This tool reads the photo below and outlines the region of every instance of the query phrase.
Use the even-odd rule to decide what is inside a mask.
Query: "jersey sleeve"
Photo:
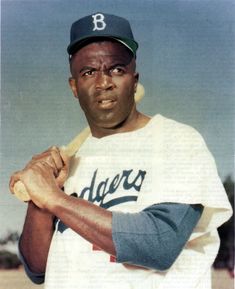
[[[129,213],[113,212],[112,225],[112,236],[116,251],[117,262],[141,266],[162,271],[170,268],[182,250],[199,219],[203,210],[202,205],[192,205],[173,203],[163,203],[151,206],[138,213]]]
[[[201,204],[204,208],[202,216],[195,231],[194,237],[198,237],[201,234],[212,231],[220,226],[230,218],[232,214],[231,206],[217,171],[217,168],[213,157],[200,134],[194,129],[188,126],[177,123],[171,120],[167,120],[162,128],[162,132],[156,141],[155,159],[153,162],[153,185],[152,192],[145,194],[144,192],[138,199],[138,203],[142,206],[147,207],[153,204],[166,202],[190,204]]]

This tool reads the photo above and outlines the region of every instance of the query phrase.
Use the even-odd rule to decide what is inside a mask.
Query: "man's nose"
[[[110,76],[107,72],[101,71],[103,72],[98,73],[96,80],[96,89],[99,90],[109,90],[113,88],[114,84],[113,85],[111,74]]]

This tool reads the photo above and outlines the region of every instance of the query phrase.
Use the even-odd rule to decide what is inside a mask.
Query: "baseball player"
[[[20,180],[26,188],[31,200],[28,204],[28,209],[19,245],[20,254],[29,278],[34,282],[39,284],[45,282],[45,289],[133,289],[152,288],[157,289],[186,288],[211,289],[211,266],[218,251],[219,243],[217,228],[231,217],[231,208],[222,184],[218,176],[214,160],[200,134],[192,128],[158,114],[152,117],[140,113],[136,108],[134,98],[139,76],[136,70],[136,53],[138,45],[133,36],[129,22],[124,18],[103,13],[96,13],[78,20],[71,26],[71,41],[68,48],[71,75],[69,82],[73,93],[85,114],[91,133],[77,152],[70,158],[59,148],[53,147],[42,153],[33,157],[26,167],[12,176],[9,187],[13,193],[15,183]]]

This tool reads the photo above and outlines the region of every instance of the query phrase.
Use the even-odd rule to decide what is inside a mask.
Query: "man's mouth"
[[[98,103],[99,108],[104,109],[111,109],[115,106],[117,101],[116,100],[108,99],[102,99],[104,100],[99,100]]]

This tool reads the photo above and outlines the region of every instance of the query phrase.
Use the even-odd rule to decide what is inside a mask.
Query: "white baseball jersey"
[[[193,128],[166,118],[160,115],[155,115],[145,127],[131,132],[116,134],[99,139],[89,136],[73,160],[69,177],[65,184],[65,191],[68,195],[75,193],[80,197],[111,211],[132,212],[138,212],[151,205],[166,202],[194,204],[201,204],[205,207],[202,216],[184,249],[170,269],[164,272],[118,263],[111,256],[95,247],[72,230],[64,226],[61,222],[57,223],[50,249],[47,265],[45,284],[45,289],[141,289],[145,288],[152,289],[188,289],[192,288],[203,289],[211,289],[210,274],[211,267],[219,247],[219,241],[216,228],[226,221],[231,215],[231,208],[222,184],[218,176],[215,163],[202,138]]]

